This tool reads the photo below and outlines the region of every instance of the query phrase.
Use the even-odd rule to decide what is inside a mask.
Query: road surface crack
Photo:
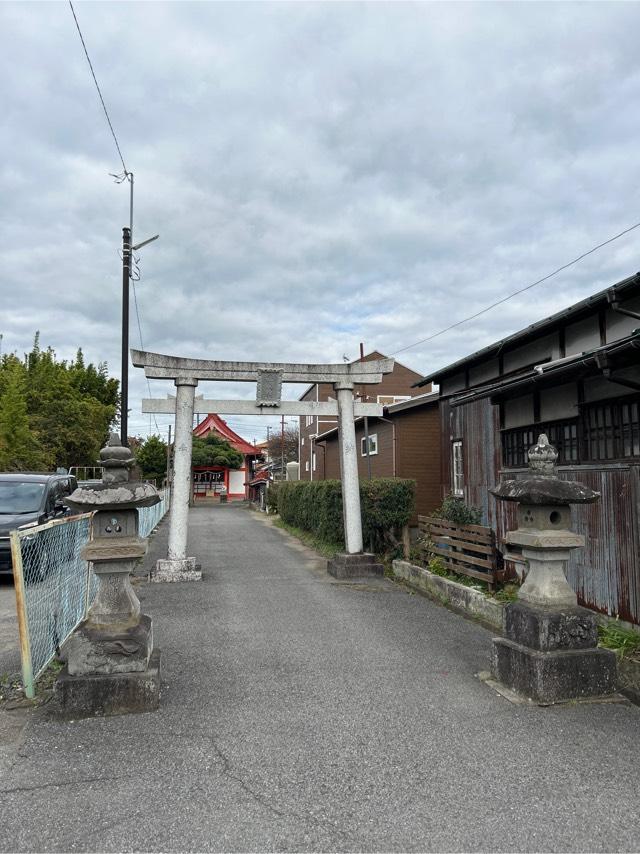
[[[317,828],[341,838],[345,844],[348,839],[348,834],[340,828],[332,824],[320,820],[306,813],[301,813],[291,810],[280,810],[265,798],[234,771],[231,761],[212,734],[199,730],[198,734],[207,739],[210,743],[222,764],[222,774],[239,785],[244,792],[248,795],[258,804],[280,818],[296,818]]]

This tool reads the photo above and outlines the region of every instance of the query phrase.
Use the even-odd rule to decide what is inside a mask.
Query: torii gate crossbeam
[[[263,414],[308,414],[308,401],[280,401],[282,383],[332,383],[336,392],[336,401],[321,402],[323,413],[338,414],[338,423],[346,553],[329,562],[329,572],[340,577],[380,574],[372,555],[363,554],[363,544],[354,414],[379,415],[381,406],[354,402],[353,385],[378,384],[384,375],[393,371],[394,359],[386,359],[340,364],[316,364],[241,362],[192,359],[131,349],[133,366],[144,368],[148,379],[172,379],[176,386],[176,400],[145,400],[143,412],[175,412],[174,475],[167,560],[159,560],[154,579],[160,581],[194,580],[201,577],[194,557],[187,557],[187,530],[191,475],[192,431],[196,387],[200,381],[257,382],[256,401],[199,401],[199,412],[201,404],[218,413]]]

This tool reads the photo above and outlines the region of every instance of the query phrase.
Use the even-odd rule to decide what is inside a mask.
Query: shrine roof
[[[258,455],[262,453],[261,449],[249,443],[231,429],[227,423],[219,416],[215,414],[209,414],[193,431],[194,436],[202,438],[206,436],[211,432],[215,432],[228,441],[235,450],[245,455]]]

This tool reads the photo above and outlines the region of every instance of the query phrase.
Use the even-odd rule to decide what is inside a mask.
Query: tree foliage
[[[58,361],[52,348],[41,350],[37,333],[32,350],[21,360],[14,354],[5,355],[0,362],[0,468],[5,470],[52,469],[74,465],[94,465],[115,419],[119,401],[118,380],[109,377],[106,363],[85,365],[82,351],[78,350],[74,362]]]
[[[238,469],[242,467],[244,460],[243,455],[232,447],[229,442],[214,432],[210,432],[205,438],[193,437],[192,466],[217,466],[228,467],[232,469]]]
[[[140,443],[135,450],[135,457],[144,478],[162,478],[166,476],[167,466],[167,445],[158,435],[152,435]]]
[[[285,427],[284,437],[280,431],[275,431],[271,435],[266,445],[270,460],[280,461],[284,450],[284,461],[285,465],[289,462],[298,461],[299,439],[299,429],[297,425]]]

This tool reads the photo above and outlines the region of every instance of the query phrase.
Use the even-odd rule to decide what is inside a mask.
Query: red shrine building
[[[209,414],[193,431],[194,437],[204,438],[213,432],[225,440],[243,456],[243,465],[239,470],[223,466],[193,466],[193,497],[195,501],[208,498],[219,498],[225,496],[229,500],[243,500],[249,497],[249,488],[248,483],[251,479],[256,461],[262,459],[262,454],[259,448],[249,443],[233,431],[221,417],[215,414]]]

